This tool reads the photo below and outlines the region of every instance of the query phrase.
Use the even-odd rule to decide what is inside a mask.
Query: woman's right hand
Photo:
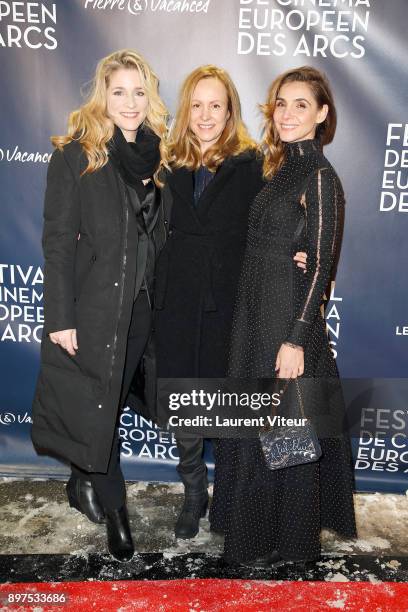
[[[58,344],[64,349],[72,356],[76,354],[75,350],[78,350],[77,337],[77,329],[68,329],[64,330],[50,333],[49,336],[50,340],[55,344]]]

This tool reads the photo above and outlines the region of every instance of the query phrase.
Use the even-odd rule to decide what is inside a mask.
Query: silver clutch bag
[[[322,453],[317,434],[308,419],[304,425],[294,426],[266,426],[260,430],[259,437],[266,464],[269,469],[274,470],[317,461],[320,457]],[[292,400],[297,402],[300,410],[300,414],[303,419],[305,418],[303,402],[298,380],[294,378],[292,382],[287,382],[283,391],[282,397],[288,396],[287,391],[289,384],[296,386],[296,393],[292,394]]]

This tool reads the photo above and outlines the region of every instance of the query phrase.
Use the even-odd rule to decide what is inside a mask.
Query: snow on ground
[[[92,552],[105,552],[105,525],[93,525],[81,514],[67,505],[64,482],[53,480],[18,480],[14,478],[1,478],[0,483],[0,554],[29,554],[42,553],[87,555]],[[140,483],[128,484],[128,507],[136,549],[140,552],[163,552],[167,556],[198,552],[219,556],[222,552],[222,536],[210,532],[208,518],[202,519],[200,533],[193,540],[176,540],[172,531],[182,502],[182,486],[178,483]],[[358,540],[344,540],[328,530],[322,533],[322,547],[325,560],[321,562],[332,574],[333,581],[345,573],[341,562],[330,558],[344,554],[364,554],[372,556],[399,556],[408,555],[408,501],[407,496],[375,493],[371,494],[355,494],[355,504],[358,532]]]

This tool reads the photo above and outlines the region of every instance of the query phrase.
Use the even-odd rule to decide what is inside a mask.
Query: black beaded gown
[[[344,198],[341,184],[334,170],[322,153],[317,139],[285,144],[285,162],[273,179],[267,183],[255,198],[250,210],[247,243],[233,322],[229,371],[230,376],[240,378],[274,378],[276,356],[283,341],[304,347],[305,371],[298,383],[314,382],[314,392],[304,391],[305,412],[317,428],[323,456],[316,462],[272,471],[267,468],[258,438],[218,440],[215,446],[215,475],[213,500],[210,515],[212,529],[225,533],[225,559],[230,562],[249,561],[277,550],[286,560],[312,560],[320,555],[320,529],[329,528],[346,537],[356,537],[350,445],[347,435],[342,431],[344,407],[336,364],[331,352],[320,308],[341,240],[344,209]],[[308,257],[306,274],[293,263],[293,255],[300,249],[306,250]],[[305,220],[304,228],[297,243],[294,239],[302,215]],[[320,427],[323,422],[332,424],[329,435]]]

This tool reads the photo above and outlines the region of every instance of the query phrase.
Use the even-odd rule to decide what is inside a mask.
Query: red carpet
[[[336,610],[371,612],[408,612],[408,584],[387,582],[374,585],[367,582],[298,582],[192,579],[191,580],[94,582],[34,583],[0,584],[0,601],[3,606],[0,610],[37,610],[43,612],[55,612],[59,610],[85,612],[91,611],[106,612],[127,612],[139,610],[155,612],[214,612],[222,610],[238,610],[242,612],[284,611],[309,612]],[[42,603],[48,596],[55,601],[61,596],[67,599],[65,605]],[[18,598],[20,603],[10,603],[13,596],[15,602]],[[33,598],[29,604],[29,594]]]

